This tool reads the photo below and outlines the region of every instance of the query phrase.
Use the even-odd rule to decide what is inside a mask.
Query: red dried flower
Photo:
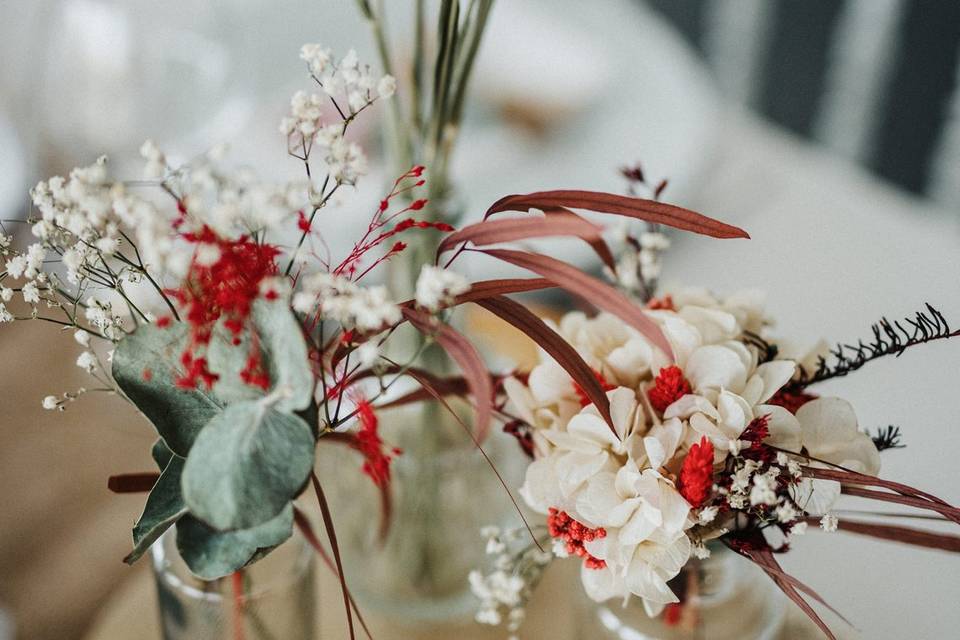
[[[202,264],[195,259],[182,286],[172,294],[185,310],[184,316],[190,327],[190,342],[182,357],[185,373],[176,382],[182,388],[194,388],[201,381],[209,387],[217,380],[217,376],[209,372],[205,358],[197,356],[209,342],[215,327],[222,318],[226,328],[232,333],[234,344],[240,344],[240,335],[246,327],[253,303],[259,294],[261,281],[277,274],[276,258],[281,251],[270,244],[260,244],[243,237],[236,240],[224,240],[206,226],[198,233],[186,233],[183,237],[190,242],[214,245],[219,249],[219,256],[214,264]],[[248,372],[257,386],[262,386],[262,380],[251,367]]]
[[[709,497],[713,484],[714,447],[708,438],[704,436],[699,443],[693,444],[683,462],[678,484],[678,489],[681,495],[695,508],[701,506]]]
[[[601,569],[606,567],[606,562],[593,556],[584,548],[584,543],[606,537],[606,530],[601,527],[592,529],[574,519],[567,513],[554,508],[550,508],[547,523],[550,536],[564,541],[566,550],[569,554],[584,557],[584,566],[590,569]]]
[[[355,447],[365,458],[362,470],[379,488],[384,486],[390,481],[390,465],[393,459],[402,452],[399,448],[384,450],[384,444],[378,432],[378,419],[370,402],[364,399],[357,402],[357,413],[360,424],[360,429],[355,437]]]
[[[575,393],[577,394],[581,407],[585,407],[593,403],[579,384],[575,380],[573,383]],[[604,392],[616,389],[616,385],[610,384],[598,370],[592,370],[595,377],[600,384]]]
[[[647,302],[646,308],[652,310],[666,310],[675,311],[674,303],[671,296],[668,294],[660,298],[652,298]]]
[[[691,393],[691,387],[688,381],[684,378],[682,370],[674,364],[660,369],[659,375],[655,378],[654,385],[647,393],[653,408],[662,414],[671,404],[685,395]]]

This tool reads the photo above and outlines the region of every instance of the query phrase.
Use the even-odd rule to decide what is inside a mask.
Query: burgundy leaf
[[[297,506],[294,506],[294,522],[308,543],[316,552],[321,558],[325,565],[333,572],[337,571],[335,563],[323,547],[312,527],[308,519]],[[368,640],[373,640],[370,632],[352,596],[348,591],[350,605],[360,624],[367,636]]]
[[[563,236],[570,236],[582,239],[592,247],[607,267],[615,271],[615,262],[611,252],[602,237],[602,227],[565,208],[557,208],[544,211],[544,216],[527,217],[496,220],[484,220],[465,227],[445,237],[438,247],[437,256],[463,243],[472,242],[476,247],[527,239]]]
[[[401,308],[403,314],[421,333],[434,337],[438,343],[460,367],[474,398],[476,419],[475,426],[477,439],[482,442],[486,437],[489,430],[493,408],[492,406],[494,389],[487,368],[475,347],[464,337],[447,324],[436,322],[430,314],[413,308]]]
[[[546,278],[515,278],[513,279],[501,279],[481,281],[471,283],[469,291],[456,297],[453,306],[468,302],[472,302],[483,298],[513,293],[518,293],[559,287],[556,283]]]
[[[325,529],[330,543],[335,562],[344,602],[348,625],[350,639],[355,640],[355,635],[352,616],[351,595],[347,585],[334,526],[326,498],[315,472],[311,472],[311,480],[317,496]]]
[[[143,472],[141,473],[130,473],[114,475],[109,477],[107,485],[109,490],[115,493],[136,493],[149,492],[156,483],[159,478],[159,473],[153,472]]]
[[[501,211],[526,211],[532,208],[548,210],[566,207],[626,216],[718,238],[750,238],[746,231],[684,208],[656,201],[607,193],[575,190],[558,190],[519,195],[511,195],[500,199],[489,208],[485,217]]]
[[[476,301],[476,303],[517,328],[544,349],[571,377],[580,387],[584,393],[595,405],[615,436],[619,438],[610,416],[609,401],[594,372],[571,345],[539,318],[522,305],[502,296],[497,296]]]
[[[893,503],[916,508],[931,510],[941,514],[960,525],[960,509],[948,505],[944,505],[920,498],[862,488],[843,485],[841,490],[843,494],[880,501]]]
[[[389,483],[383,484],[375,484],[380,494],[381,504],[381,520],[378,534],[381,542],[385,542],[390,527],[392,508],[392,500]],[[342,432],[333,432],[325,434],[319,441],[322,443],[332,443],[345,445],[359,451],[360,449],[358,441],[355,434]]]
[[[856,472],[843,468],[825,469],[813,467],[804,467],[804,474],[816,478],[839,481],[848,484],[854,484],[868,486],[879,486],[894,491],[903,495],[913,496],[931,501],[944,506],[951,506],[949,503],[933,495],[903,484]]]
[[[635,328],[646,337],[672,361],[673,357],[672,348],[657,324],[646,315],[640,307],[621,292],[601,281],[586,274],[569,264],[547,256],[520,251],[504,249],[485,249],[479,251],[539,274],[551,280],[570,292],[586,300],[599,308],[616,315]]]
[[[889,525],[844,519],[840,519],[838,523],[838,529],[853,533],[910,545],[955,552],[960,552],[960,536],[946,534],[897,525]],[[818,518],[807,518],[808,522],[815,523]]]

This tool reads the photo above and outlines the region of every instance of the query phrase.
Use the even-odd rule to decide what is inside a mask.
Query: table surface
[[[123,638],[160,639],[154,582],[148,566],[139,567],[121,591],[110,600],[85,640],[117,640]],[[574,563],[551,567],[537,591],[527,613],[528,617],[520,633],[520,638],[550,638],[554,640],[577,640],[574,627],[575,593],[569,585],[579,585]],[[379,619],[369,611],[363,611],[375,639],[402,640],[438,640],[456,637],[460,640],[504,640],[507,635],[503,627],[492,627],[467,621],[462,623],[418,629],[402,628],[385,619]],[[318,610],[315,637],[319,639],[345,638],[347,629],[338,582],[333,574],[320,568],[316,573]],[[817,629],[796,608],[791,607],[780,637],[784,640],[812,640],[819,637]],[[838,638],[856,637],[844,630],[837,628]]]

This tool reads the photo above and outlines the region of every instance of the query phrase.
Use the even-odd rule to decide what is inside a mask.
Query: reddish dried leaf
[[[894,491],[903,495],[912,496],[928,500],[944,506],[953,506],[945,501],[933,495],[907,485],[869,475],[856,472],[843,468],[825,469],[813,467],[804,467],[804,474],[816,478],[839,481],[848,484],[854,484],[868,486],[879,486]]]
[[[516,278],[514,279],[501,279],[481,281],[471,283],[469,291],[456,297],[453,306],[495,296],[513,293],[518,293],[559,287],[556,283],[546,278]]]
[[[294,506],[294,522],[310,546],[315,550],[329,570],[336,573],[336,565],[324,548],[313,530],[308,518],[300,511],[298,507]],[[373,640],[372,635],[367,626],[352,596],[348,591],[349,600],[351,607],[366,635],[369,640]]]
[[[842,485],[842,493],[847,495],[919,508],[934,511],[959,524],[960,524],[960,509],[948,505],[944,505],[921,498],[893,493],[889,493],[857,487]]]
[[[960,552],[960,536],[958,536],[897,525],[890,525],[858,521],[846,519],[841,519],[838,523],[838,529],[848,532],[910,545],[953,552]],[[815,523],[818,518],[807,518],[808,522]]]
[[[526,211],[532,208],[547,210],[567,207],[626,216],[718,238],[750,238],[744,230],[684,208],[656,201],[607,193],[575,190],[558,190],[506,196],[494,203],[488,210],[485,217],[501,211]]]
[[[539,318],[523,306],[503,296],[498,296],[475,301],[479,305],[495,314],[521,331],[546,351],[571,377],[594,404],[615,435],[619,437],[613,424],[609,411],[609,401],[601,385],[593,371],[571,345]]]
[[[437,322],[428,314],[415,308],[401,308],[403,314],[423,335],[432,335],[440,345],[460,367],[474,398],[476,419],[475,428],[477,439],[482,442],[488,434],[493,410],[492,406],[494,389],[486,366],[476,349],[467,339],[448,325]]]
[[[130,473],[114,475],[109,477],[107,485],[109,490],[115,493],[134,493],[149,492],[156,483],[159,478],[159,473],[153,472],[143,472],[141,473]]]
[[[588,243],[608,268],[615,269],[615,262],[611,252],[602,237],[602,227],[563,207],[545,211],[543,217],[539,216],[496,220],[485,220],[465,227],[446,237],[438,247],[437,256],[462,244],[470,242],[477,246],[482,246],[527,239],[563,236],[577,237]]]
[[[586,300],[599,308],[618,316],[645,336],[672,361],[673,357],[672,348],[657,324],[647,316],[639,306],[619,291],[603,282],[584,273],[571,265],[547,256],[520,251],[504,249],[487,249],[479,251],[539,274],[553,281],[568,291]]]
[[[351,595],[347,585],[334,526],[326,498],[315,472],[311,472],[311,480],[318,499],[322,518],[331,547],[335,562],[344,602],[348,625],[350,639],[355,640],[355,635],[352,616]]]

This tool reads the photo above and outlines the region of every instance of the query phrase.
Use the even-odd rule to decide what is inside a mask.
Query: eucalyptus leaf
[[[175,454],[171,451],[162,438],[158,438],[158,439],[151,448],[151,456],[158,467],[162,471],[165,469],[170,460]]]
[[[246,330],[239,344],[233,344],[233,335],[220,324],[215,331],[207,352],[210,370],[220,376],[213,390],[219,399],[229,403],[259,398],[267,394],[261,389],[246,383],[239,377],[253,349],[259,347],[264,368],[271,382],[269,393],[281,388],[286,389],[286,394],[273,405],[280,411],[291,412],[305,409],[313,399],[314,379],[309,362],[307,344],[303,337],[301,325],[282,297],[272,301],[260,298],[254,302],[251,315],[257,343],[253,343],[254,331]]]
[[[265,400],[232,403],[201,431],[187,459],[182,480],[182,489],[186,504],[192,514],[220,531],[250,528],[276,517],[303,488],[313,467],[315,442],[309,426],[299,416],[278,411]]]
[[[260,558],[292,535],[293,515],[292,504],[288,503],[276,517],[255,527],[225,532],[215,530],[189,514],[182,518],[176,525],[176,539],[178,550],[192,573],[204,580],[211,580],[225,576]]]
[[[112,376],[125,394],[152,423],[171,451],[183,457],[187,455],[199,431],[220,409],[219,404],[208,394],[199,389],[187,390],[178,388],[174,382],[180,356],[186,344],[188,328],[184,323],[174,323],[164,329],[154,325],[143,325],[118,343],[113,357]]]
[[[179,519],[188,512],[182,497],[181,488],[181,477],[185,461],[182,457],[172,455],[150,493],[146,502],[143,513],[133,528],[134,549],[123,561],[131,564],[141,557],[146,550],[159,538],[161,534]]]

